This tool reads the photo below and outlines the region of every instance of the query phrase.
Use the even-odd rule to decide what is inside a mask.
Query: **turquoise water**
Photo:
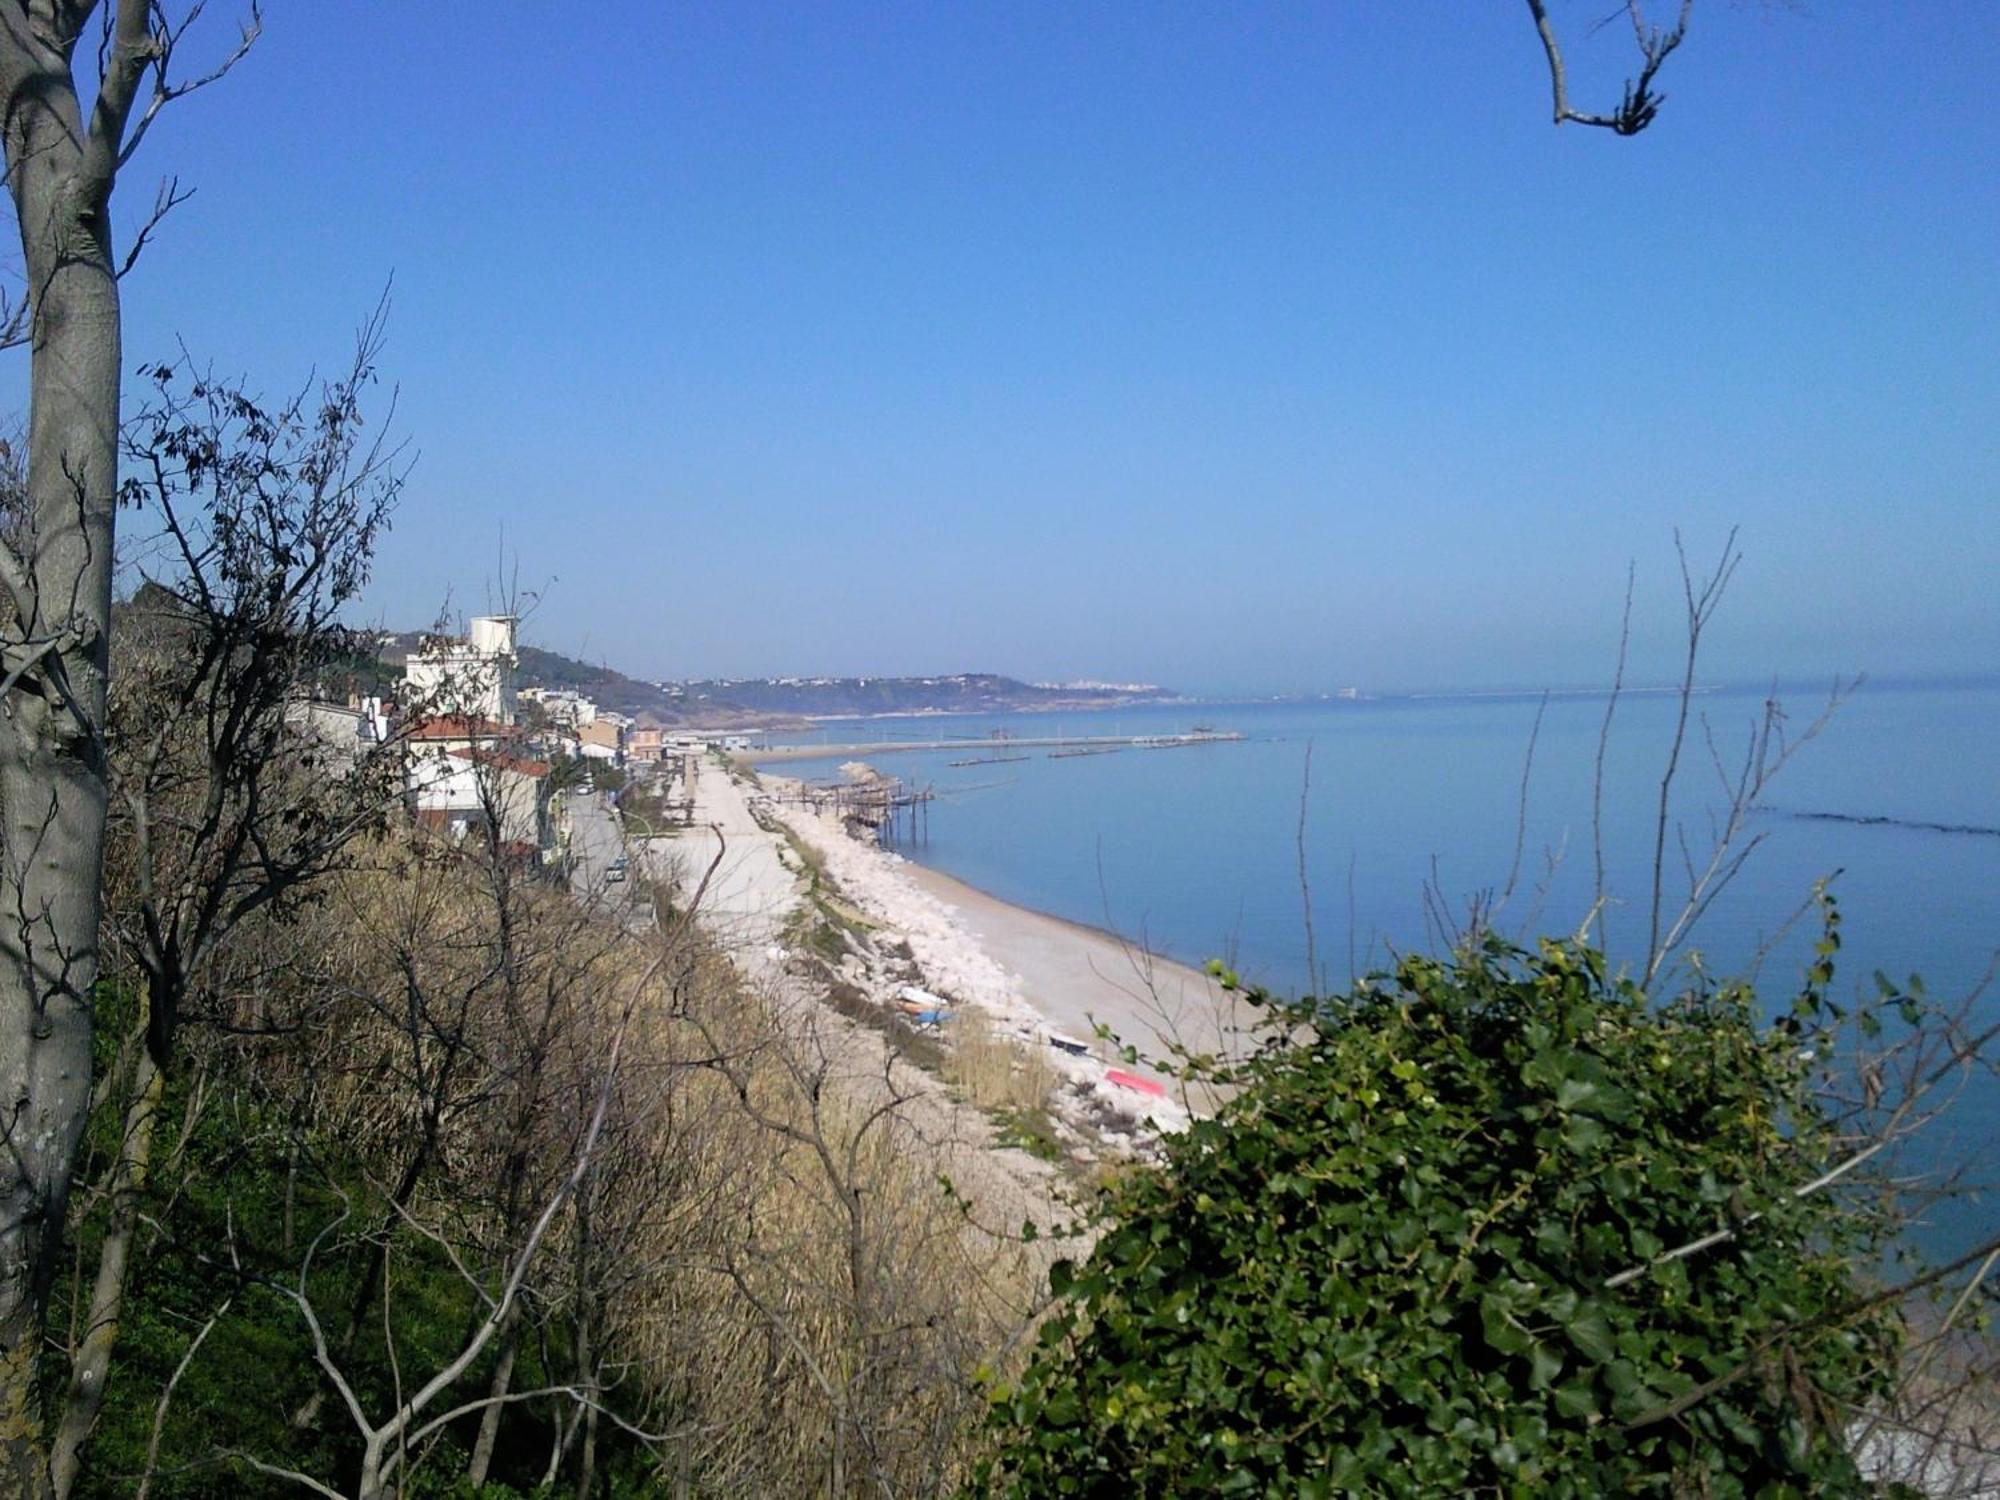
[[[1167,733],[1204,723],[1244,732],[1245,742],[1053,759],[1037,748],[1015,763],[950,767],[971,752],[918,752],[878,758],[882,769],[935,788],[926,841],[903,852],[1014,903],[1129,933],[1186,962],[1225,957],[1246,977],[1291,992],[1381,966],[1392,950],[1433,948],[1480,894],[1497,897],[1519,867],[1494,925],[1515,936],[1576,929],[1596,890],[1591,805],[1603,697],[1552,698],[1542,712],[1522,819],[1521,784],[1540,699],[1529,696],[1126,709],[1112,712],[849,721],[822,726],[830,742],[910,738]],[[1785,931],[1818,878],[1833,877],[1845,920],[1839,987],[1870,988],[1872,971],[1921,975],[1934,999],[1972,996],[2000,948],[2000,836],[1810,820],[1796,814],[1826,813],[2000,829],[2000,688],[1867,687],[1852,696],[1778,774],[1744,836],[1758,842],[1738,877],[1705,914],[1691,940],[1713,972],[1741,972],[1761,959],[1760,986],[1771,996],[1793,992],[1817,935],[1811,916]],[[1605,766],[1603,830],[1609,949],[1634,962],[1645,948],[1658,787],[1677,711],[1672,697],[1628,695],[1618,702]],[[1737,772],[1765,694],[1722,690],[1697,697],[1674,801],[1663,908],[1677,911],[1688,889],[1680,833],[1697,868],[1727,804],[1718,770]],[[1931,1133],[1938,1163],[1989,1156],[2000,1140],[2000,1089],[1989,1076],[1970,1090],[1950,1129]],[[1824,706],[1824,695],[1787,694],[1787,728],[1795,738]],[[832,761],[774,767],[789,775],[832,776]],[[1310,937],[1298,855],[1302,791]],[[2000,1015],[1990,992],[1977,1004]]]

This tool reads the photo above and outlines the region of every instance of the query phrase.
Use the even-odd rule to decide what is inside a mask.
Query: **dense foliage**
[[[1663,1005],[1608,975],[1600,953],[1552,941],[1530,954],[1492,942],[1449,963],[1416,957],[1336,1002],[1268,1006],[1257,1052],[1223,1073],[1239,1091],[1228,1105],[1167,1146],[1163,1163],[1108,1190],[1108,1231],[1082,1266],[1056,1266],[1057,1307],[1025,1372],[999,1395],[1000,1455],[984,1478],[991,1493],[1010,1495],[1837,1496],[1869,1493],[1840,1440],[1849,1418],[1893,1369],[1899,1323],[1856,1285],[1883,1227],[1834,1193],[1797,1194],[1840,1150],[1810,1077],[1820,997],[1810,987],[1789,1016],[1765,1025],[1747,988],[1706,986]],[[1672,1253],[1721,1230],[1730,1234],[1695,1254]]]

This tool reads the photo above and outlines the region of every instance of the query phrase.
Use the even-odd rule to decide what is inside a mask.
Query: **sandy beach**
[[[846,1004],[864,1003],[887,1015],[935,1012],[945,1046],[977,1017],[979,1032],[1012,1042],[1060,1082],[1047,1107],[1074,1131],[1072,1139],[1129,1150],[1188,1123],[1188,1107],[1206,1108],[1206,1096],[1189,1099],[1171,1075],[1174,1043],[1199,1054],[1226,1051],[1232,1003],[1206,974],[1154,955],[1112,933],[1013,905],[849,833],[830,811],[816,811],[794,795],[798,784],[780,776],[756,778],[711,765],[696,779],[694,825],[674,838],[640,841],[647,865],[690,889],[708,872],[698,918],[745,974],[769,990],[811,997],[811,977],[846,990]],[[841,938],[814,904],[831,899],[848,936]],[[1137,1048],[1139,1062],[1126,1061],[1119,1044]],[[1101,1024],[1117,1041],[1097,1036]]]
[[[1173,1039],[1197,1051],[1217,1051],[1223,1039],[1224,998],[1207,974],[1154,954],[1111,933],[1003,901],[939,871],[905,860],[901,866],[912,883],[959,917],[970,939],[1021,981],[1024,998],[1059,1030],[1089,1040],[1097,1023],[1107,1025],[1117,1037],[1148,1054],[1160,1054]]]
[[[826,973],[887,1014],[917,1010],[976,1011],[993,1032],[1034,1055],[1063,1083],[1052,1108],[1086,1134],[1123,1134],[1134,1141],[1187,1123],[1186,1101],[1163,1065],[1173,1041],[1199,1053],[1220,1050],[1228,1001],[1206,975],[1147,953],[1109,933],[1010,904],[850,834],[835,817],[800,804],[786,778],[742,779],[721,767],[709,767],[694,786],[695,824],[676,838],[644,841],[646,863],[691,887],[706,869],[710,878],[698,909],[704,925],[748,976],[766,985],[789,986],[811,957],[795,951],[797,919],[812,924],[813,889],[821,887],[868,924]],[[1126,1062],[1113,1042],[1095,1035],[1099,1024],[1139,1052],[1141,1062]],[[824,880],[802,866],[798,848],[809,851]]]
[[[792,794],[797,784],[773,775],[752,786],[712,772],[702,778],[700,818],[715,817],[733,827],[732,852],[758,866],[768,862],[745,849],[763,824],[782,831],[763,833],[788,877],[750,882],[764,901],[789,905],[808,900],[804,879],[790,880],[798,856],[782,849],[786,832],[820,864],[826,887],[870,925],[870,935],[839,963],[839,977],[884,1008],[978,1011],[994,1032],[1040,1058],[1064,1083],[1052,1108],[1081,1129],[1093,1120],[1099,1132],[1115,1120],[1125,1134],[1180,1129],[1188,1117],[1179,1086],[1168,1075],[1171,1042],[1200,1053],[1222,1050],[1229,1001],[1205,974],[1154,956],[1110,933],[1010,904],[849,833],[831,812],[815,811]],[[1095,1034],[1099,1024],[1140,1053],[1140,1063],[1125,1062],[1116,1044]],[[793,962],[783,945],[764,950],[779,963]],[[737,931],[746,911],[729,910]]]

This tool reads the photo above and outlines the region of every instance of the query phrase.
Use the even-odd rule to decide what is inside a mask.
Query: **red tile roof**
[[[518,729],[486,718],[447,715],[420,720],[411,725],[406,733],[409,738],[420,741],[467,739],[496,739],[517,737]]]
[[[529,759],[501,750],[475,746],[470,748],[453,749],[447,753],[451,758],[469,760],[477,764],[494,766],[538,779],[547,776],[552,768],[548,762]]]

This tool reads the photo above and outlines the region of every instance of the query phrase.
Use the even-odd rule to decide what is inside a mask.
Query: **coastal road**
[[[628,845],[621,819],[601,793],[575,797],[569,806],[572,890],[579,899],[614,912],[638,908],[639,881],[611,883],[606,877],[612,862],[629,851],[634,876],[642,870],[691,892],[721,853],[702,901],[703,924],[745,968],[760,969],[775,963],[771,955],[799,898],[797,879],[778,857],[778,838],[759,826],[751,814],[745,794],[720,766],[705,765],[695,784],[695,826],[672,836],[644,837],[635,826]]]
[[[610,865],[625,851],[619,822],[603,793],[575,795],[569,803],[571,872],[572,889],[582,899],[620,905],[627,904],[629,887],[606,883]]]
[[[772,954],[799,899],[798,877],[778,858],[779,838],[761,827],[752,816],[745,792],[719,764],[701,763],[693,788],[694,826],[673,838],[648,841],[648,859],[675,861],[684,888],[691,891],[711,865],[716,864],[700,906],[703,925],[720,941],[740,967],[754,973],[778,966]]]

